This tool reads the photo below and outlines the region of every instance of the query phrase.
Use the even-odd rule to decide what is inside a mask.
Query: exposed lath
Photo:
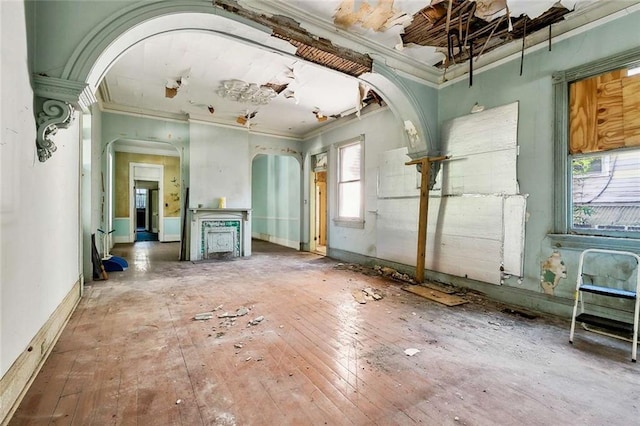
[[[371,71],[371,64],[366,65],[343,58],[334,53],[328,52],[324,49],[295,40],[285,35],[274,32],[273,36],[283,39],[287,41],[297,48],[296,55],[306,60],[344,73],[356,77],[364,73]]]
[[[227,11],[270,28],[273,36],[287,41],[297,48],[296,55],[304,59],[356,77],[372,70],[372,59],[368,56],[343,47],[336,46],[329,40],[314,36],[304,29],[296,21],[284,16],[268,16],[244,9],[235,0],[213,0],[214,7],[219,7]]]
[[[463,62],[469,58],[472,44],[474,57],[487,52],[517,39],[521,39],[525,33],[529,34],[545,28],[554,23],[561,21],[570,10],[558,4],[533,20],[525,15],[517,17],[512,16],[502,17],[489,22],[477,16],[476,9],[476,2],[468,0],[452,0],[450,16],[447,20],[447,1],[425,7],[414,15],[414,19],[405,29],[402,39],[404,45],[412,44],[439,47],[447,56],[447,62],[432,65],[440,67],[453,63]]]

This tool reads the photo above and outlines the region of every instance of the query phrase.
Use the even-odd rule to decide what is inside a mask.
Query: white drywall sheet
[[[519,276],[523,275],[523,261],[526,197],[518,193],[516,169],[517,159],[517,122],[518,104],[514,103],[477,114],[457,118],[445,124],[443,132],[443,150],[453,159],[443,162],[434,189],[430,192],[426,258],[425,265],[427,269],[495,284],[501,284],[502,274],[500,268],[504,266],[504,273]],[[403,164],[409,160],[406,148],[384,152],[379,159],[377,237],[377,257],[415,266],[416,258],[419,201],[418,178],[415,167]]]
[[[516,169],[517,157],[517,138],[518,102],[453,119],[443,124],[442,135],[442,153],[451,156],[451,160],[443,162],[437,180],[435,191],[441,189],[443,195],[480,194],[517,194],[518,190]]]
[[[378,198],[385,198],[419,196],[419,185],[420,181],[416,166],[406,166],[405,163],[412,159],[407,155],[407,148],[404,147],[384,152],[380,156],[379,163],[378,186]]]
[[[518,195],[513,196],[499,195],[467,195],[452,197],[431,197],[429,203],[426,257],[425,265],[427,269],[500,285],[501,275],[500,267],[504,265],[506,273],[520,276],[523,239],[518,229],[523,229],[525,197]],[[404,199],[382,199],[378,201],[377,231],[380,244],[376,245],[378,257],[409,265],[415,265],[416,259],[419,198],[406,198]]]

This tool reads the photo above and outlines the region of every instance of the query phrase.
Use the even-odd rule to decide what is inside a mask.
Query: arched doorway
[[[282,155],[267,155],[259,154],[252,159],[252,230],[254,238],[296,249],[300,249],[300,210],[301,166],[297,159],[292,156]]]

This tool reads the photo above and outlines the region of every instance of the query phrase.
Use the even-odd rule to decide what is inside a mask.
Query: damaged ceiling
[[[541,33],[550,45],[556,35],[639,2],[519,0],[327,0],[314,2],[306,0],[277,1],[213,0],[211,9],[225,12],[207,17],[211,31],[175,31],[150,38],[134,46],[113,65],[100,85],[99,94],[103,108],[182,119],[191,118],[244,127],[257,131],[300,138],[329,123],[357,116],[363,108],[375,108],[384,104],[379,95],[356,78],[373,70],[373,57],[399,70],[435,84],[466,74],[501,57],[488,53],[504,51],[504,55],[512,54],[524,45],[522,38]],[[223,16],[225,14],[257,24],[252,26],[240,24]],[[569,20],[575,23],[561,28]]]

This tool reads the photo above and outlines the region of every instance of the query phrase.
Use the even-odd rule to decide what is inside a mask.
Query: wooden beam
[[[425,261],[426,249],[427,227],[429,192],[430,166],[432,162],[440,161],[450,158],[447,156],[441,156],[437,157],[425,157],[407,162],[404,165],[412,165],[421,164],[420,203],[419,212],[418,235],[416,266],[416,282],[421,284],[424,280]]]

